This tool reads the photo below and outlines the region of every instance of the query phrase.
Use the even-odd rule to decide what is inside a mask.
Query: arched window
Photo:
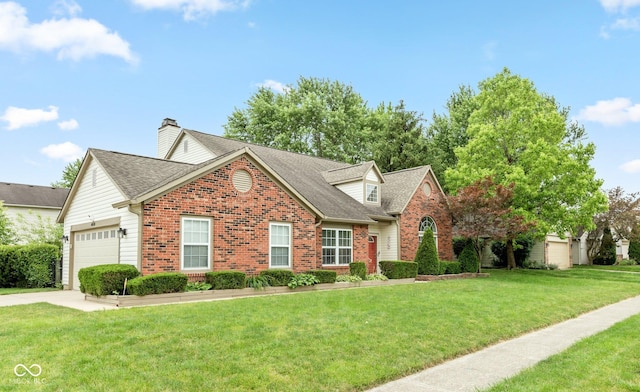
[[[424,232],[430,229],[432,230],[434,238],[436,245],[436,250],[438,243],[437,238],[438,236],[437,231],[437,227],[435,221],[430,217],[427,216],[422,218],[420,222],[418,233],[419,238],[419,242],[421,242],[423,238],[424,234]]]

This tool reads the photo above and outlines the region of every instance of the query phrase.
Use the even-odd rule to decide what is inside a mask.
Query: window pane
[[[272,246],[289,246],[290,241],[289,240],[289,226],[277,225],[271,225],[271,242]]]
[[[183,219],[182,224],[183,234],[183,268],[187,269],[202,268],[209,268],[210,222],[205,219]]]
[[[194,245],[184,245],[184,268],[204,268],[208,267],[208,246]]]
[[[335,246],[336,244],[336,231],[334,230],[323,230],[322,233],[322,246]]]
[[[378,200],[378,189],[377,185],[368,184],[366,185],[367,201],[372,202],[377,202]]]
[[[324,248],[322,251],[322,263],[325,264],[336,264],[336,259],[335,254],[336,256],[336,250],[332,248]]]
[[[339,231],[339,245],[340,247],[347,246],[351,247],[351,232],[349,231]]]
[[[351,249],[340,249],[339,252],[339,264],[349,264],[351,261]]]
[[[271,266],[281,266],[285,267],[289,266],[289,256],[288,258],[289,251],[288,247],[271,247]]]

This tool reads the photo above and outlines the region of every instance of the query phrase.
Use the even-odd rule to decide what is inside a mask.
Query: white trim
[[[353,231],[351,228],[347,229],[325,227],[321,229],[323,234],[325,230],[327,231],[331,231],[335,233],[335,246],[324,246],[324,235],[322,236],[322,240],[321,247],[324,254],[324,250],[325,249],[332,249],[335,251],[334,258],[336,263],[325,263],[323,254],[321,255],[322,259],[322,266],[345,266],[350,264],[353,260]],[[340,246],[340,232],[348,232],[349,234],[350,246]],[[349,249],[350,252],[349,257],[349,263],[340,263],[340,251],[345,249]]]
[[[211,218],[192,216],[181,216],[180,253],[180,269],[186,271],[207,270],[211,270],[212,231],[212,227]],[[185,246],[189,245],[196,246],[207,246],[207,265],[202,267],[184,267]],[[185,239],[185,221],[190,221],[207,222],[207,243],[199,242],[187,242]]]
[[[292,224],[284,222],[269,222],[269,268],[279,268],[286,269],[292,267]],[[287,248],[287,257],[288,265],[272,265],[272,250],[274,247],[283,248]],[[288,244],[273,244],[273,227],[286,227],[288,231]]]

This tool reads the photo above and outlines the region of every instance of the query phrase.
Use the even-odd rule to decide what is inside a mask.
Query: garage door
[[[567,242],[549,242],[548,255],[548,263],[557,265],[559,269],[566,269],[571,267],[570,260],[570,244]]]
[[[113,264],[118,263],[119,255],[119,239],[117,233],[118,226],[113,226],[79,232],[75,232],[73,267],[73,274],[72,289],[79,290],[78,271],[82,268],[102,264]]]

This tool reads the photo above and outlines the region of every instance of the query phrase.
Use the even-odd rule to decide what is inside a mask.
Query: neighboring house
[[[440,258],[453,260],[451,219],[443,192],[429,165],[382,174],[373,161],[352,165],[251,144],[180,128],[174,120],[165,119],[158,133],[158,159],[95,149],[88,150],[76,180],[58,218],[70,240],[63,250],[63,283],[67,288],[78,289],[77,273],[80,268],[103,263],[125,263],[135,265],[144,275],[166,271],[179,271],[190,275],[191,279],[202,279],[205,272],[216,270],[238,270],[253,275],[270,268],[289,269],[296,273],[314,269],[332,269],[346,274],[352,261],[366,261],[370,273],[378,271],[378,260],[413,260],[423,232],[429,227],[435,232]]]
[[[70,189],[31,185],[0,182],[0,201],[2,201],[5,208],[6,215],[11,221],[18,237],[24,236],[24,225],[33,225],[42,224],[42,222],[55,222],[65,201]]]
[[[529,255],[529,260],[545,264],[546,265],[554,265],[558,267],[558,269],[567,269],[572,267],[572,265],[576,263],[573,261],[574,253],[574,242],[571,235],[568,232],[563,239],[555,233],[551,233],[546,235],[544,239],[540,241],[536,241],[533,246]]]
[[[573,238],[572,251],[572,261],[574,265],[588,265],[589,261],[587,253],[588,246],[587,243],[587,239],[588,233],[584,232],[581,236]],[[625,239],[621,239],[616,242],[616,254],[617,260],[629,259],[629,240]]]

